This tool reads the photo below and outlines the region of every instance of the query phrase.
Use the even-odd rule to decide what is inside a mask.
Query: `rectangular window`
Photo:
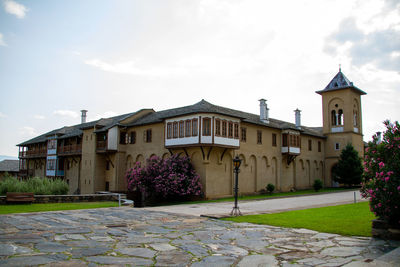
[[[47,170],[55,170],[55,167],[56,159],[48,159],[47,162]]]
[[[262,131],[261,130],[257,130],[257,144],[262,144]]]
[[[222,136],[225,137],[227,136],[227,122],[226,121],[222,121]]]
[[[167,123],[167,139],[171,139],[172,137],[172,123],[168,122],[170,123]]]
[[[234,137],[235,139],[239,139],[239,125],[240,124],[236,123],[234,125]]]
[[[135,144],[136,142],[136,131],[134,131],[130,133],[130,144]]]
[[[178,138],[178,122],[173,122],[173,138]]]
[[[311,151],[312,151],[312,141],[310,138],[308,141],[308,150]]]
[[[126,132],[121,132],[120,135],[120,144],[126,144]]]
[[[106,162],[106,170],[110,170],[110,162],[108,159]]]
[[[321,152],[321,141],[318,141],[318,152]]]
[[[179,124],[179,138],[183,138],[184,136],[184,121],[180,121]]]
[[[193,119],[192,122],[192,136],[197,136],[198,134],[198,119]]]
[[[215,119],[215,136],[220,136],[221,134],[221,123],[220,119]]]
[[[288,134],[283,134],[282,137],[282,147],[288,147],[288,139],[287,141],[288,137]]]
[[[274,132],[272,135],[272,146],[276,147],[277,145],[277,136]]]
[[[151,129],[147,129],[145,133],[146,133],[146,142],[148,143],[152,142],[152,131]]]
[[[203,118],[203,136],[210,136],[211,134],[211,119],[209,118]]]
[[[186,120],[185,125],[185,135],[186,137],[190,137],[191,135],[191,120]]]
[[[52,140],[48,140],[48,149],[55,149],[56,147],[56,140],[54,139],[50,139]]]
[[[246,128],[242,127],[241,128],[241,141],[246,142],[247,137],[246,136]]]

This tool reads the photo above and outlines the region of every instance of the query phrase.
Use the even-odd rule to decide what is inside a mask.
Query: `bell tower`
[[[325,185],[328,186],[332,185],[332,176],[331,174],[332,168],[337,162],[343,148],[350,142],[358,152],[360,157],[363,157],[364,149],[362,129],[361,102],[361,95],[367,94],[358,88],[343,74],[339,67],[339,71],[324,89],[316,92],[322,96],[323,122],[323,133],[327,138],[325,145]]]

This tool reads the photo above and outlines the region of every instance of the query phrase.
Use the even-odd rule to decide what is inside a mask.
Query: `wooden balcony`
[[[42,158],[46,157],[47,153],[47,150],[45,149],[36,149],[38,150],[34,150],[20,151],[19,154],[19,158]]]
[[[73,144],[75,145],[71,145],[59,146],[57,149],[57,154],[60,155],[78,155],[82,153],[82,144]]]

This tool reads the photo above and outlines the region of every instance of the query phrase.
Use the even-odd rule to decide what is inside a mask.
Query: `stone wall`
[[[35,200],[31,203],[57,203],[78,202],[88,202],[111,201],[118,201],[118,194],[86,194],[84,195],[36,195],[34,196]],[[6,200],[6,196],[0,196],[0,204],[7,204]],[[122,194],[121,197],[122,199]]]

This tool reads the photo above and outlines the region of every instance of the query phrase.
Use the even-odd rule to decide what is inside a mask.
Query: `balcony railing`
[[[19,153],[19,157],[22,158],[33,158],[46,157],[47,151],[46,149],[37,149],[35,150],[20,151]]]
[[[75,144],[73,145],[69,145],[61,146],[57,148],[57,154],[62,155],[68,155],[81,154],[82,150],[82,145],[80,144]]]

